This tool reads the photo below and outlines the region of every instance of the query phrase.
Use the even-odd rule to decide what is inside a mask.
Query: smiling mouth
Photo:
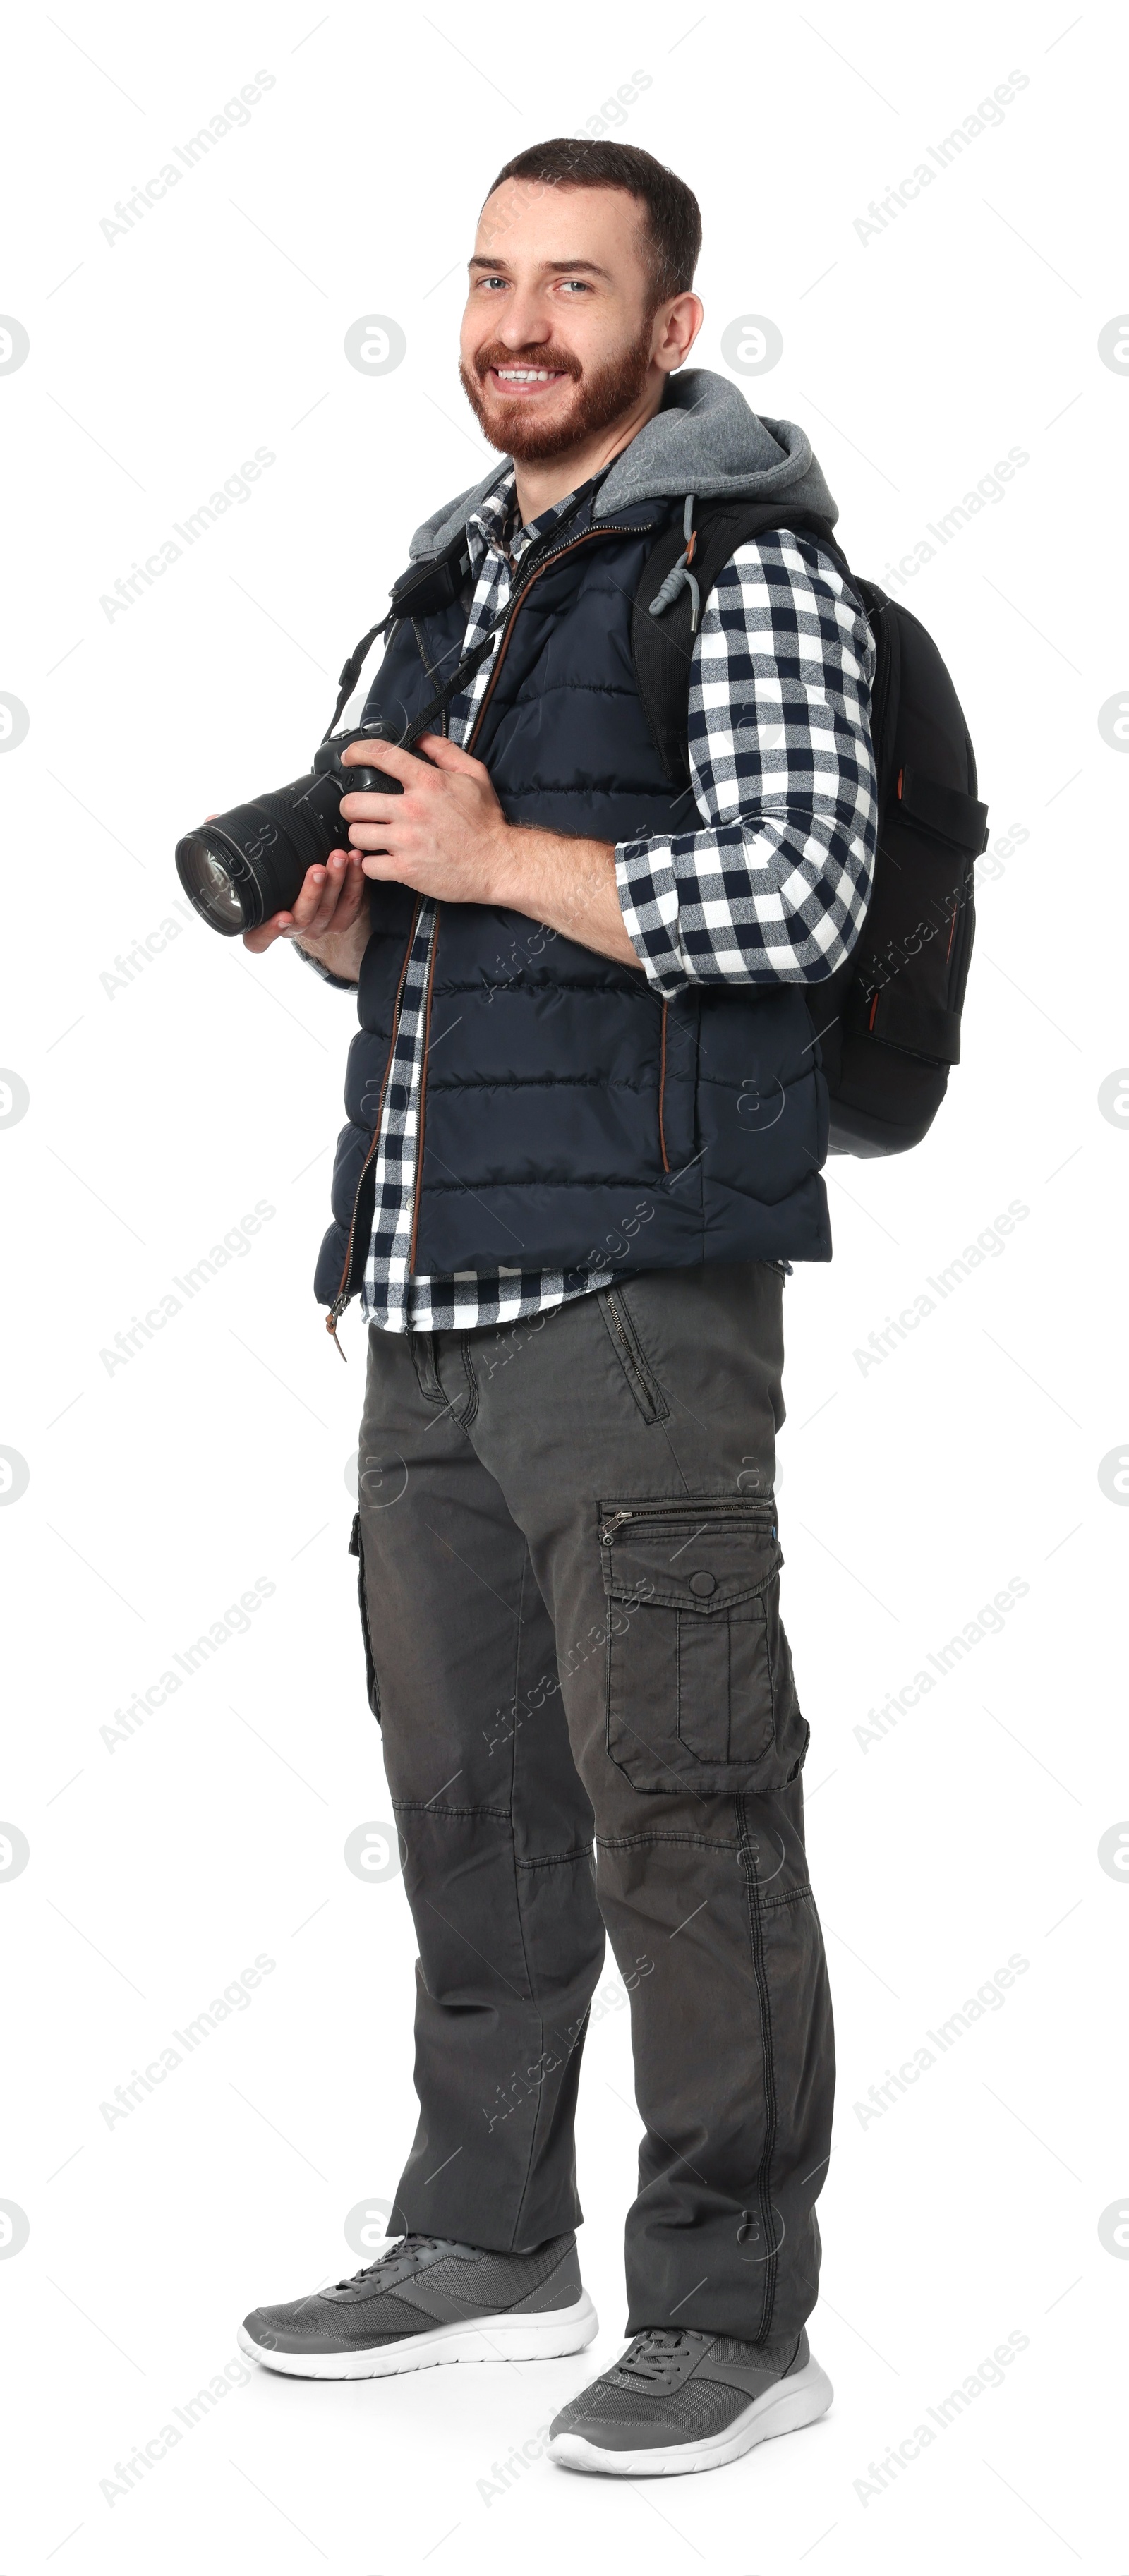
[[[529,397],[566,381],[566,371],[516,367],[502,368],[491,366],[487,372],[494,385],[506,393]]]

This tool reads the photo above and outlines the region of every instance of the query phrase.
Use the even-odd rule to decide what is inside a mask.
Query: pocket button
[[[717,1587],[717,1579],[713,1573],[705,1569],[700,1569],[691,1574],[689,1581],[689,1587],[692,1593],[701,1598],[706,1598],[712,1595]]]

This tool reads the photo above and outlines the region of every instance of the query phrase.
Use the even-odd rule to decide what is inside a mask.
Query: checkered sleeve
[[[875,651],[863,610],[828,554],[813,540],[782,529],[742,545],[723,569],[703,614],[691,664],[688,729],[692,792],[703,828],[622,843],[616,849],[617,884],[625,926],[651,983],[666,994],[695,982],[820,983],[842,965],[859,934],[871,891],[877,830],[877,789],[869,722]]]
[[[356,992],[358,988],[357,979],[347,979],[336,976],[317,958],[297,941],[292,940],[290,944],[300,959],[308,966],[325,982],[335,989]]]

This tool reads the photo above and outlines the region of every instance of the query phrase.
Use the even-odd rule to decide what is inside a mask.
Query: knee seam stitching
[[[461,1805],[446,1803],[442,1805],[435,1801],[393,1799],[393,1814],[421,1813],[458,1819],[489,1817],[512,1827],[512,1815],[510,1810],[483,1806]]]
[[[591,1860],[591,1845],[548,1854],[523,1857],[515,1853],[515,1866],[518,1870],[533,1871],[542,1868]]]
[[[746,1876],[751,1951],[760,2008],[765,2112],[765,2142],[757,2179],[757,2194],[765,2224],[766,2242],[772,2242],[771,2172],[776,2140],[777,2112],[771,2003],[763,1951],[763,1924],[764,1902],[754,1869],[747,1869]],[[777,2265],[775,2248],[766,2260],[761,2325],[754,2342],[763,2341],[769,2333],[775,2296]]]
[[[510,1769],[510,1851],[514,1880],[514,1899],[525,1977],[531,2005],[537,2016],[539,2052],[543,2056],[545,2044],[545,2022],[541,2001],[535,1990],[530,1964],[523,1919],[513,1814],[516,1780],[516,1747],[517,1727],[515,1723],[511,1744]],[[514,1698],[515,1714],[518,1703],[522,1645],[524,1600],[529,1557],[527,1545],[522,1560],[515,1631]],[[515,2228],[519,2227],[532,2172],[543,2098],[543,2093],[536,2102],[529,2132],[526,2169],[518,2201]],[[467,1366],[464,1336],[464,1366]]]
[[[718,1853],[739,1854],[742,1847],[740,1839],[703,1836],[684,1829],[658,1830],[615,1836],[595,1835],[596,1848],[604,1850],[628,1849],[640,1846],[656,1847],[665,1844],[674,1847],[695,1848]]]

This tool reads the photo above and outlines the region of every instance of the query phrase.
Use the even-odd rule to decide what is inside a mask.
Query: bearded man
[[[587,2019],[608,1936],[629,1995],[641,2142],[638,2194],[626,2218],[629,2350],[556,2416],[549,2453],[564,2465],[632,2476],[709,2468],[823,2413],[832,2392],[807,2343],[820,2259],[815,2206],[829,2156],[834,2050],[825,1958],[805,1860],[801,1771],[807,1738],[780,1613],[774,1450],[781,1400],[783,1280],[793,1262],[830,1259],[818,997],[856,941],[872,886],[877,804],[869,721],[874,641],[830,532],[837,512],[803,430],[757,416],[727,379],[683,368],[703,319],[693,284],[701,221],[689,187],[638,149],[563,139],[523,152],[498,175],[480,216],[461,340],[461,382],[500,467],[421,526],[364,721],[381,719],[388,789],[343,797],[347,841],[247,946],[286,939],[359,1001],[319,1293],[332,1328],[358,1294],[369,1340],[355,1535],[367,1662],[417,1935],[417,2133],[396,2192],[390,2250],[334,2289],[248,2316],[241,2344],[274,2369],[312,2378],[377,2377],[443,2362],[577,2354],[597,2331],[578,2265],[574,2114]],[[638,622],[689,598],[684,656],[688,784],[649,727]],[[699,598],[695,513],[763,502],[761,532],[732,549]],[[410,750],[396,747],[444,689],[443,719]],[[669,577],[644,576],[664,544]]]

